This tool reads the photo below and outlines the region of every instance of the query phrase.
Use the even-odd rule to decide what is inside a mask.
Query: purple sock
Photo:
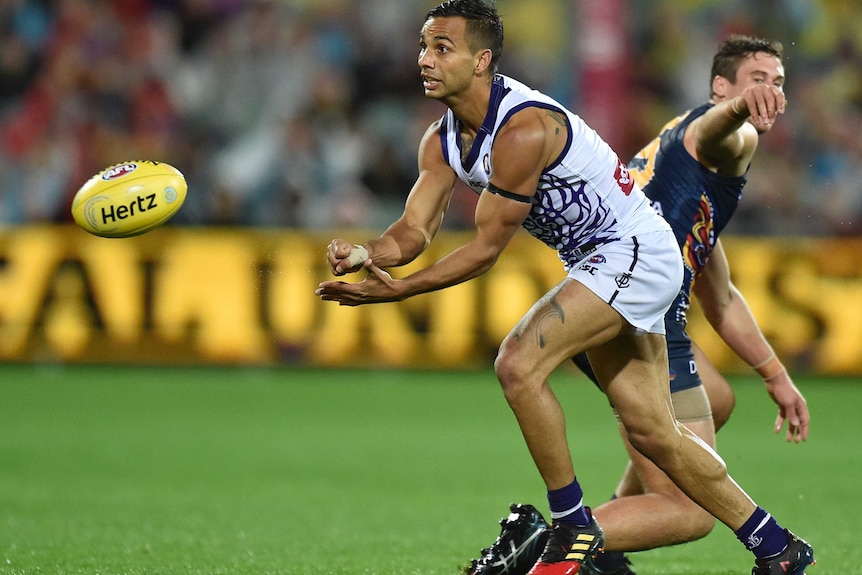
[[[747,549],[753,552],[757,558],[767,559],[778,555],[787,547],[788,541],[784,530],[768,512],[758,506],[754,513],[736,533],[737,538],[745,545]]]
[[[551,512],[551,516],[554,522],[566,523],[578,526],[586,526],[591,523],[591,519],[587,513],[583,503],[583,492],[577,480],[574,480],[570,485],[557,490],[552,490],[548,491],[548,499]]]

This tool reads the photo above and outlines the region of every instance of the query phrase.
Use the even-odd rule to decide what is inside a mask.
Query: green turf
[[[545,509],[544,490],[491,372],[346,371],[210,368],[68,367],[0,365],[0,574],[451,574],[499,532],[498,522],[510,501],[530,501]],[[803,379],[796,381],[808,397],[814,419],[811,438],[805,445],[788,445],[770,432],[774,411],[758,381],[734,380],[740,404],[730,426],[719,435],[720,448],[733,474],[766,508],[816,545],[818,564],[809,574],[854,574],[862,564],[857,517],[862,510],[859,490],[862,384],[845,380]],[[611,415],[602,396],[584,380],[561,371],[553,383],[567,410],[578,471],[590,504],[597,505],[611,492],[624,460]],[[638,574],[740,574],[750,572],[751,560],[729,531],[719,526],[707,539],[686,545],[633,555]]]

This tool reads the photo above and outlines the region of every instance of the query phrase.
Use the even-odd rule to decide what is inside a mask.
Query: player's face
[[[767,53],[759,52],[749,56],[743,60],[737,70],[735,83],[729,86],[727,97],[731,98],[740,95],[746,88],[758,84],[766,84],[773,85],[783,91],[783,86],[785,81],[784,68],[779,59]]]
[[[450,18],[431,18],[426,21],[420,32],[420,50],[418,60],[424,89],[426,96],[445,101],[450,100],[466,90],[473,80],[476,67],[476,55],[471,52],[466,32],[466,22],[463,18],[454,17]]]
[[[745,89],[758,84],[765,84],[774,86],[783,92],[783,87],[785,80],[785,70],[779,59],[772,55],[764,52],[759,52],[751,55],[741,62],[737,70],[735,83],[727,86],[726,99],[733,98],[742,94]],[[759,131],[768,131],[772,126],[759,127]]]

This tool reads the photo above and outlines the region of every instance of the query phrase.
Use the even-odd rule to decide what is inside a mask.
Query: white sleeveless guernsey
[[[495,75],[492,86],[489,109],[466,160],[462,163],[460,122],[449,109],[442,119],[440,133],[444,157],[460,179],[478,193],[487,189],[493,176],[491,153],[497,133],[516,112],[528,107],[551,109],[563,114],[568,124],[568,138],[565,148],[558,158],[542,172],[535,195],[529,200],[533,207],[522,225],[529,233],[557,251],[567,271],[602,245],[639,234],[671,230],[666,221],[657,214],[615,153],[583,120],[550,97],[506,76]]]

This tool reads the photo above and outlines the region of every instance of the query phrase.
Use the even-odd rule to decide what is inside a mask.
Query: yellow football
[[[73,199],[71,210],[75,222],[87,232],[101,237],[120,238],[142,234],[166,222],[180,209],[187,195],[187,183],[182,173],[171,165],[161,162],[145,160],[125,162],[108,167],[90,178],[77,192]]]

